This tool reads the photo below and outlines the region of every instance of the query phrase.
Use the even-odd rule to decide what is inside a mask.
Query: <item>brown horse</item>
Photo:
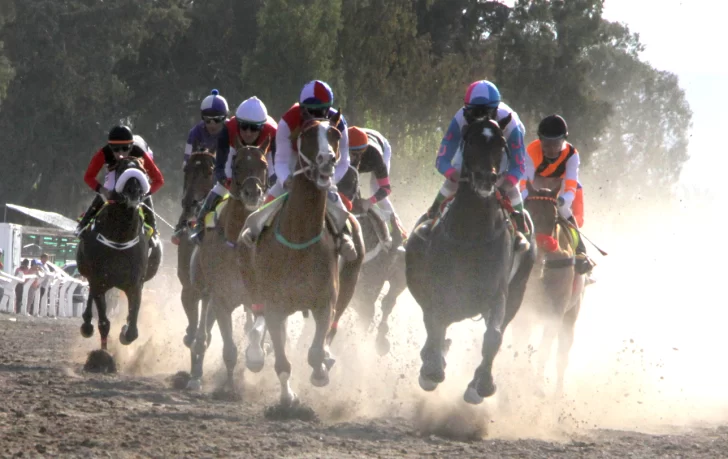
[[[210,301],[203,308],[203,312],[192,349],[196,356],[193,362],[188,389],[200,389],[204,356],[208,344],[210,327],[207,322],[216,317],[223,341],[223,357],[227,370],[227,379],[224,390],[234,392],[233,373],[237,360],[237,347],[233,338],[232,321],[232,313],[241,304],[252,306],[251,297],[243,282],[241,271],[244,275],[251,276],[249,254],[249,249],[242,247],[240,251],[236,250],[239,235],[248,216],[259,207],[262,202],[266,188],[268,166],[265,157],[270,141],[266,140],[260,147],[252,146],[239,146],[232,164],[232,178],[229,200],[221,212],[215,228],[206,230],[201,244],[194,254],[192,260],[192,278],[203,285],[210,296]],[[261,347],[262,336],[251,346]]]
[[[284,197],[285,203],[270,225],[258,237],[253,259],[256,301],[265,304],[264,315],[275,353],[275,369],[281,385],[281,405],[290,406],[297,398],[290,385],[291,365],[285,354],[287,317],[298,311],[311,311],[316,324],[316,331],[308,355],[308,363],[314,369],[310,380],[314,386],[321,387],[329,383],[329,370],[334,363],[329,347],[336,332],[336,326],[352,297],[363,259],[364,246],[357,221],[351,216],[352,234],[358,256],[354,261],[344,262],[340,269],[335,240],[326,223],[327,194],[332,184],[335,164],[339,157],[338,147],[341,134],[336,128],[340,114],[329,120],[316,119],[305,122],[297,140],[299,147],[296,170],[293,175],[290,193]]]
[[[184,185],[182,202],[183,212],[179,220],[186,224],[178,245],[178,253],[177,276],[182,286],[181,301],[188,320],[188,324],[183,342],[189,348],[194,341],[199,321],[199,301],[207,302],[209,298],[201,285],[194,284],[190,275],[190,267],[193,250],[196,246],[188,236],[190,226],[202,203],[214,184],[214,177],[215,155],[206,150],[192,153],[184,169]],[[210,321],[207,326],[212,327],[214,322]]]
[[[569,222],[560,217],[557,209],[558,185],[552,190],[548,188],[534,188],[528,182],[528,196],[525,200],[525,206],[532,217],[538,250],[536,269],[529,286],[529,293],[533,300],[532,310],[525,308],[514,324],[514,344],[518,352],[525,344],[534,324],[530,322],[529,316],[536,316],[543,325],[543,333],[537,356],[537,384],[543,384],[546,365],[550,357],[554,338],[558,337],[556,394],[563,393],[564,374],[568,364],[569,353],[573,343],[575,323],[579,313],[585,285],[585,276],[576,273],[574,267],[575,261],[576,233],[571,231]]]

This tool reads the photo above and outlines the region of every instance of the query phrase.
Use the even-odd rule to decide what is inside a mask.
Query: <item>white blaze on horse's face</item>
[[[318,151],[315,158],[317,174],[317,186],[323,189],[328,188],[332,185],[335,168],[336,157],[335,152],[328,140],[328,132],[330,128],[330,124],[327,120],[317,125],[318,133]]]
[[[484,138],[485,137],[487,141],[490,141],[494,134],[492,128],[488,127],[484,127],[482,134]]]

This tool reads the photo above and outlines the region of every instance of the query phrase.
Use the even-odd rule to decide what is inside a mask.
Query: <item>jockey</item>
[[[184,168],[193,152],[207,150],[211,153],[215,154],[218,146],[218,140],[224,130],[225,123],[227,119],[228,107],[226,99],[219,95],[218,89],[213,89],[210,95],[206,96],[203,100],[200,107],[201,113],[201,119],[189,132],[184,154],[183,167]],[[183,217],[186,212],[183,209],[183,213],[180,217],[174,231],[171,240],[173,244],[178,245],[180,236],[187,222]],[[183,193],[185,192],[186,186],[186,182],[183,186]]]
[[[266,204],[284,193],[286,181],[291,175],[291,170],[295,162],[297,151],[297,139],[303,122],[312,119],[330,119],[338,113],[332,106],[334,98],[333,91],[327,83],[319,80],[314,80],[305,84],[299,96],[299,103],[295,103],[282,117],[278,124],[278,129],[276,135],[276,160],[274,165],[277,178],[276,184],[269,189]],[[334,176],[334,183],[338,183],[345,175],[350,165],[348,133],[346,121],[343,115],[336,127],[342,135],[339,144],[340,158],[336,164]],[[345,224],[343,228],[339,228],[338,242],[340,253],[347,261],[355,260],[357,256],[353,241]],[[327,195],[328,199],[327,212],[335,212],[330,207],[335,206],[341,212],[349,214],[337,190],[336,185],[332,185]],[[258,234],[254,234],[251,227],[247,227],[242,234],[244,242],[251,244],[257,238]]]
[[[533,181],[536,177],[555,178],[562,178],[557,202],[559,214],[577,228],[583,226],[583,191],[578,178],[580,160],[578,152],[572,144],[566,141],[568,134],[567,124],[561,116],[554,114],[546,117],[538,124],[538,139],[530,143],[527,147],[526,173],[520,187],[525,199],[527,192],[526,181]],[[575,270],[580,274],[586,274],[590,273],[595,264],[586,254],[586,246],[580,237],[576,250],[576,259]]]
[[[528,250],[529,244],[524,235],[529,233],[525,218],[522,198],[518,184],[525,173],[525,154],[524,141],[525,129],[518,116],[510,107],[501,101],[500,92],[494,84],[486,80],[481,80],[472,83],[467,89],[464,99],[464,106],[455,114],[443,139],[436,160],[436,168],[446,179],[435,200],[427,212],[427,218],[432,219],[436,217],[443,202],[454,195],[457,190],[462,159],[462,130],[470,123],[485,116],[497,122],[508,119],[508,123],[503,131],[510,154],[504,153],[500,169],[501,177],[499,186],[505,193],[509,199],[514,211],[511,215],[516,227],[516,248],[519,252]]]
[[[365,200],[361,200],[360,205],[366,213],[372,205],[377,204],[390,215],[391,224],[401,232],[403,240],[407,238],[407,232],[403,227],[389,199],[391,192],[391,186],[389,176],[390,171],[391,147],[387,139],[378,131],[366,128],[348,127],[349,146],[351,165],[355,167],[359,173],[372,173],[370,184],[372,196]]]
[[[232,163],[238,147],[251,145],[260,146],[269,138],[271,142],[269,149],[265,157],[270,165],[275,155],[275,142],[277,127],[275,120],[268,115],[265,104],[254,95],[240,104],[236,110],[234,117],[228,120],[218,139],[215,170],[215,175],[217,182],[206,198],[198,214],[192,237],[199,235],[204,226],[203,222],[205,214],[214,209],[224,195],[228,192],[227,188],[232,178]]]
[[[83,179],[89,187],[97,193],[96,197],[81,219],[75,232],[78,237],[102,207],[105,201],[109,199],[114,188],[116,179],[114,171],[117,159],[124,156],[142,158],[144,169],[150,180],[150,192],[143,202],[147,207],[144,211],[144,222],[153,229],[153,241],[156,245],[157,227],[151,197],[164,183],[164,179],[161,173],[148,153],[137,144],[130,128],[126,126],[114,126],[109,132],[107,145],[101,148],[92,158]],[[105,164],[108,168],[103,185],[97,181],[97,176]]]

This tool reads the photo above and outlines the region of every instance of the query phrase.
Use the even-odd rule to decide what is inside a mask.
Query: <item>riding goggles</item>
[[[249,130],[247,131],[256,132],[262,130],[263,125],[259,123],[252,123],[245,121],[238,121],[238,126],[239,130],[244,131]]]
[[[222,123],[225,119],[225,116],[202,116],[203,121],[207,124],[215,123],[216,124]]]
[[[129,152],[132,148],[134,144],[128,143],[130,144],[117,144],[109,145],[109,147],[112,153],[125,153]]]

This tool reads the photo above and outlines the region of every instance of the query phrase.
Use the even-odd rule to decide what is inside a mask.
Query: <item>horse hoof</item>
[[[134,341],[135,341],[138,336],[138,332],[135,330],[131,333],[128,325],[124,325],[121,330],[119,340],[122,345],[128,345]]]
[[[464,401],[470,404],[477,405],[481,404],[485,397],[480,396],[475,388],[469,386],[465,392],[464,397]]]
[[[187,348],[191,348],[195,340],[195,336],[193,335],[185,335],[185,337],[183,339],[183,343]]]
[[[379,356],[383,356],[387,355],[390,351],[391,346],[389,340],[385,337],[381,337],[383,338],[378,339],[376,344],[377,350]]]
[[[246,349],[246,367],[251,371],[255,373],[259,372],[263,369],[265,361],[265,351],[261,346],[257,345],[257,340],[254,344],[250,344]]]
[[[92,324],[90,323],[85,323],[81,325],[81,335],[85,338],[90,338],[94,333],[94,328]]]
[[[430,392],[434,391],[438,386],[438,383],[435,382],[425,378],[421,375],[419,377],[419,384],[421,388],[425,391]]]
[[[191,391],[200,391],[202,387],[201,381],[197,378],[194,378],[189,380],[186,386],[186,390]]]
[[[291,407],[297,404],[298,402],[298,397],[296,393],[292,391],[290,392],[281,394],[280,403],[281,407]]]
[[[328,385],[330,381],[329,375],[327,370],[322,370],[316,371],[315,369],[311,376],[310,381],[313,386],[318,387],[324,387]]]

